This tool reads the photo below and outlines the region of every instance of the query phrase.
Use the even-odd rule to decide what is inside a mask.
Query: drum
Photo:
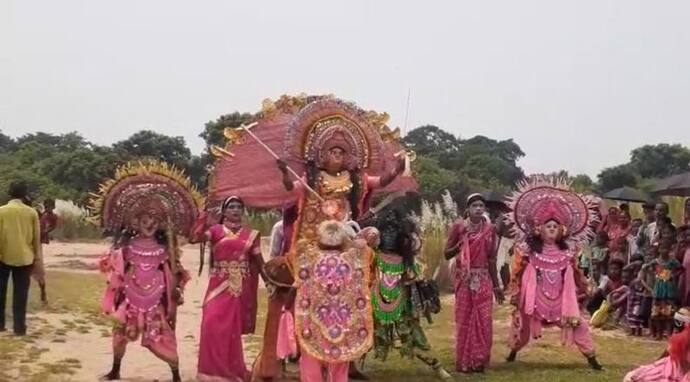
[[[265,264],[264,270],[269,281],[279,287],[291,287],[294,282],[294,278],[287,257],[281,256],[272,259]]]

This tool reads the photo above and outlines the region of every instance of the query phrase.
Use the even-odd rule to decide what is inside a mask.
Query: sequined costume
[[[414,258],[421,249],[421,240],[414,223],[405,217],[403,212],[396,209],[391,209],[380,214],[375,227],[366,227],[361,236],[377,237],[368,241],[372,247],[378,247],[374,262],[376,277],[372,290],[372,300],[375,322],[375,332],[374,351],[375,357],[385,361],[392,349],[399,349],[401,356],[411,359],[417,358],[433,369],[440,378],[445,379],[451,378],[438,359],[429,354],[431,348],[420,322],[420,317],[425,316],[431,322],[431,313],[439,313],[440,307],[437,288],[423,279],[423,273]]]
[[[94,195],[91,201],[94,219],[107,233],[115,236],[113,248],[100,261],[101,271],[107,275],[108,283],[102,302],[102,311],[115,320],[113,336],[114,365],[106,379],[119,379],[120,360],[124,354],[127,343],[141,338],[141,343],[157,356],[169,364],[173,370],[173,380],[179,380],[175,327],[177,306],[182,303],[182,293],[189,276],[180,264],[177,243],[177,235],[188,235],[203,200],[182,173],[163,164],[152,162],[128,164],[118,169],[114,178],[102,184],[99,193]],[[144,227],[144,219],[155,222],[156,231],[147,234]]]
[[[295,330],[302,354],[301,363],[301,377],[303,381],[321,381],[319,374],[313,371],[321,364],[338,367],[336,380],[343,378],[342,364],[345,364],[345,379],[348,363],[359,358],[373,346],[373,318],[370,300],[370,265],[373,255],[368,247],[351,246],[346,249],[332,249],[319,246],[318,226],[325,221],[332,220],[342,222],[357,218],[366,208],[366,201],[372,189],[389,183],[399,172],[395,168],[385,180],[367,175],[365,171],[373,162],[381,162],[383,144],[379,133],[368,121],[360,109],[338,100],[321,100],[308,105],[296,116],[287,132],[285,151],[288,158],[303,158],[310,164],[303,182],[294,182],[294,190],[298,196],[299,213],[294,226],[293,243],[289,255],[295,274],[296,297],[295,302]],[[327,154],[337,147],[345,156],[341,169],[335,173],[324,168],[328,166]],[[309,184],[316,194],[308,190],[304,183]]]
[[[513,361],[518,352],[532,339],[540,338],[544,327],[556,326],[561,328],[561,341],[564,345],[575,344],[587,358],[593,368],[601,368],[594,357],[594,348],[588,323],[582,318],[577,299],[578,285],[582,285],[582,277],[576,266],[577,244],[591,237],[590,223],[594,217],[595,204],[569,191],[566,183],[554,178],[534,177],[521,184],[518,190],[512,195],[510,219],[514,224],[515,235],[522,241],[520,253],[522,266],[516,283],[518,288],[514,297],[517,306],[512,315],[512,322],[509,334],[510,355],[508,360]],[[551,221],[557,222],[559,229],[559,240],[555,243],[544,242],[542,228]],[[534,244],[537,240],[541,245]]]

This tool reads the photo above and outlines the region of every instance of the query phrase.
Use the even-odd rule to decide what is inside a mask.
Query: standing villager
[[[679,285],[678,289],[679,293],[679,301],[681,306],[690,306],[690,226],[686,225],[678,229],[678,244],[676,250],[676,258],[682,263],[682,271],[679,277]]]
[[[102,311],[115,320],[112,343],[113,349],[113,363],[111,371],[100,379],[104,380],[120,380],[121,363],[128,343],[141,338],[141,344],[170,366],[173,382],[181,381],[175,331],[177,307],[183,303],[183,288],[191,277],[181,265],[177,237],[189,235],[203,201],[190,182],[182,173],[162,163],[150,162],[125,165],[117,170],[115,178],[102,184],[99,192],[91,201],[91,207],[97,220],[107,235],[114,235],[114,242],[110,251],[100,262],[101,271],[107,275],[108,283],[102,302]]]
[[[576,261],[577,245],[592,236],[591,223],[596,207],[589,201],[570,191],[566,183],[554,178],[534,177],[521,184],[511,198],[512,211],[509,216],[514,223],[516,233],[525,243],[522,253],[524,265],[518,275],[519,287],[515,300],[516,308],[513,313],[509,341],[511,352],[507,360],[512,363],[521,349],[532,339],[541,338],[543,327],[557,326],[561,328],[561,342],[565,345],[575,344],[587,359],[592,368],[598,370],[602,368],[597,361],[588,323],[581,314],[577,299],[578,287],[585,289],[584,278],[577,269]]]
[[[200,218],[194,230],[194,241],[207,241],[211,243],[210,277],[207,292],[204,299],[200,341],[197,379],[201,381],[245,382],[250,376],[245,364],[241,335],[254,333],[257,311],[258,274],[263,274],[264,261],[260,250],[260,240],[259,231],[243,226],[244,202],[239,197],[231,196],[222,201],[220,212],[220,222],[205,229],[206,217]]]
[[[492,343],[492,310],[494,296],[499,303],[503,303],[503,292],[499,283],[496,266],[496,230],[485,217],[485,200],[480,194],[472,194],[467,198],[468,219],[457,222],[453,226],[446,244],[445,254],[446,260],[456,256],[455,297],[456,347],[456,370],[465,373],[482,372],[489,366]]]
[[[59,219],[55,212],[55,199],[49,198],[44,200],[43,205],[43,211],[40,215],[41,241],[42,244],[49,244],[51,239],[50,235],[57,227]]]
[[[57,227],[59,219],[57,215],[54,211],[55,209],[55,199],[49,198],[44,200],[43,205],[43,211],[39,213],[39,217],[41,236],[41,243],[45,245],[49,244],[51,239],[51,234]],[[41,292],[41,300],[45,305],[48,301],[45,280],[38,280]]]
[[[10,184],[9,191],[10,201],[0,208],[0,331],[6,331],[5,314],[5,308],[9,278],[11,275],[13,282],[13,292],[12,305],[14,334],[20,336],[25,335],[27,330],[26,321],[26,313],[30,284],[31,274],[41,283],[44,279],[44,269],[42,256],[39,217],[37,212],[31,207],[23,202],[28,195],[28,188],[26,184],[18,182]]]

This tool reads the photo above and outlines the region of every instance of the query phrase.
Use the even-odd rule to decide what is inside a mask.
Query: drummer
[[[285,255],[288,251],[291,243],[292,227],[297,215],[297,208],[295,204],[285,206],[283,210],[283,218],[274,225],[271,232],[269,254],[270,258],[265,267],[267,276],[276,287],[274,290],[269,291],[267,316],[263,339],[263,347],[255,362],[252,373],[251,381],[271,381],[279,378],[283,372],[281,365],[285,350],[285,346],[281,346],[282,353],[278,355],[278,344],[294,344],[294,328],[289,329],[289,324],[293,321],[292,312],[292,307],[294,300],[294,289],[290,288],[294,280]]]

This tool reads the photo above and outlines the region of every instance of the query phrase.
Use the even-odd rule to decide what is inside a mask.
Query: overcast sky
[[[184,137],[196,153],[204,144],[197,136],[207,121],[234,110],[256,112],[263,98],[275,98],[285,93],[329,93],[358,103],[363,108],[389,112],[392,125],[403,127],[408,89],[411,93],[408,129],[430,123],[465,138],[480,134],[499,139],[513,138],[528,155],[520,163],[529,173],[559,170],[596,175],[602,168],[627,161],[630,150],[643,144],[664,142],[690,144],[690,1],[623,0],[619,1],[399,1],[286,1],[58,0],[0,0],[0,129],[11,137],[41,130],[57,134],[76,130],[95,143],[110,144],[144,128]]]

